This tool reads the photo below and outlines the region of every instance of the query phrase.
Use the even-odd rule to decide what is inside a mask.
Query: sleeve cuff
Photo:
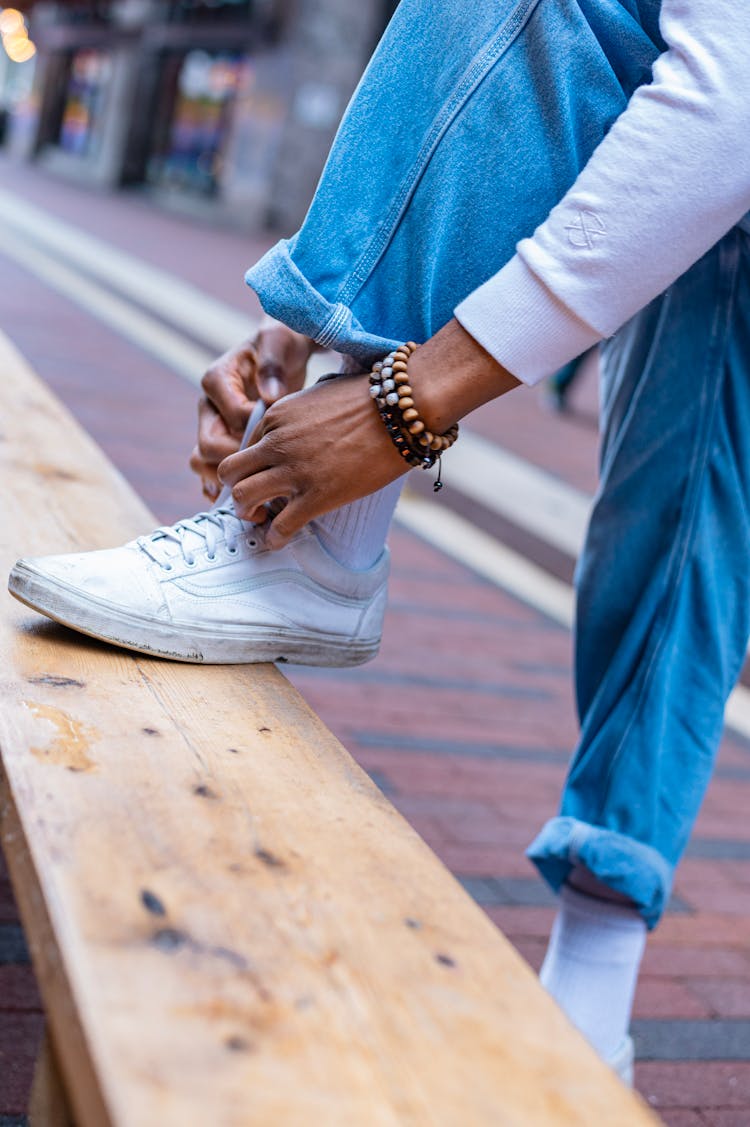
[[[474,291],[455,308],[455,316],[464,328],[508,371],[527,385],[532,386],[584,352],[600,341],[601,335],[571,312],[544,284],[516,253],[505,267]]]

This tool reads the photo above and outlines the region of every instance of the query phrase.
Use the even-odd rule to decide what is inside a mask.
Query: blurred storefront
[[[37,161],[56,174],[108,188],[139,188],[167,206],[253,229],[270,225],[289,230],[300,224],[339,119],[373,47],[396,5],[394,0],[174,0],[27,0],[25,16],[37,52],[33,62],[0,61],[0,106],[6,105],[5,148],[20,159]],[[17,88],[13,95],[3,96],[9,69]]]
[[[19,138],[22,134],[24,124],[33,123],[35,116],[33,108],[33,88],[35,68],[36,47],[29,37],[27,18],[17,8],[0,8],[0,146],[8,143],[11,124],[15,124],[15,132]]]

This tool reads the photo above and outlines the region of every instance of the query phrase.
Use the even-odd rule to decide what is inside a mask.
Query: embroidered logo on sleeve
[[[606,229],[600,217],[590,210],[579,210],[577,220],[566,225],[569,243],[574,247],[579,248],[593,249],[597,238],[603,238],[606,234]]]

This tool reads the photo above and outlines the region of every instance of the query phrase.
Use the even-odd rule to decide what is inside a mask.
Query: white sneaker
[[[19,560],[11,572],[8,589],[16,598],[48,617],[88,635],[130,649],[184,661],[222,664],[282,661],[324,666],[353,666],[372,658],[378,652],[387,592],[389,557],[387,548],[372,568],[363,572],[352,571],[336,562],[307,527],[276,552],[265,547],[263,527],[242,522],[229,505],[162,528],[116,549]]]

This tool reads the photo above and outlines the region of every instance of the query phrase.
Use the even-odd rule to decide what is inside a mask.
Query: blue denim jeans
[[[658,921],[708,780],[721,732],[725,701],[739,673],[750,628],[750,481],[750,233],[733,230],[669,290],[629,323],[604,349],[601,484],[577,578],[576,676],[581,735],[563,794],[560,816],[547,823],[528,853],[554,889],[579,865],[637,904],[650,927]],[[402,0],[342,122],[305,224],[293,238],[277,244],[246,276],[270,314],[364,365],[405,339],[425,340],[449,320],[456,304],[502,266],[562,196],[664,47],[658,32],[659,0],[494,0],[477,6],[462,0]]]

